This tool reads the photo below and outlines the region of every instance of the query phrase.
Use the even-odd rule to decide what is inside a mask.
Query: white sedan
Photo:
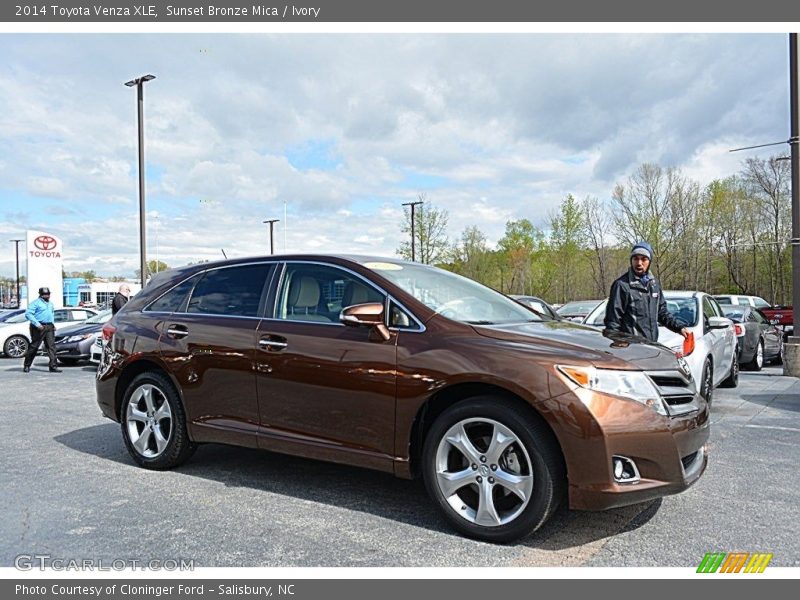
[[[22,358],[27,351],[31,341],[30,334],[30,322],[22,314],[8,320],[0,325],[0,347],[7,358]],[[73,325],[82,322],[96,314],[94,310],[82,308],[64,308],[54,310],[54,324],[56,330],[69,325]]]
[[[660,325],[658,342],[674,351],[683,355],[690,368],[700,394],[710,403],[714,387],[736,387],[738,383],[739,367],[737,357],[737,340],[731,320],[724,317],[724,313],[715,299],[707,293],[695,291],[663,291],[668,310],[673,316],[682,321],[693,334],[695,347],[684,348],[684,338]],[[603,328],[607,299],[594,309],[584,320],[584,324]]]

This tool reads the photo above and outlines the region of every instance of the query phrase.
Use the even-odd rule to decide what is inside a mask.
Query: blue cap
[[[647,258],[652,261],[653,254],[653,250],[651,246],[647,242],[641,241],[633,245],[630,256],[631,257],[638,255],[643,256]]]

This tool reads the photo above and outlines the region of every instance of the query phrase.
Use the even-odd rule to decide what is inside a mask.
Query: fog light
[[[640,482],[640,474],[633,460],[623,456],[612,456],[614,477],[617,483],[631,484]]]

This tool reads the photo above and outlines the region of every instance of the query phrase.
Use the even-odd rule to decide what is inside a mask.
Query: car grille
[[[694,462],[697,456],[698,452],[696,451],[682,458],[681,461],[683,465],[684,470],[687,470]]]
[[[678,407],[692,403],[695,397],[695,390],[694,385],[689,378],[679,371],[666,371],[648,372],[647,374],[656,386],[665,403],[671,407]]]

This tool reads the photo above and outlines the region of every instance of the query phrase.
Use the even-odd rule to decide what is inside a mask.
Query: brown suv
[[[407,478],[421,475],[431,496],[448,520],[464,534],[490,541],[510,541],[538,529],[565,498],[572,508],[597,510],[635,503],[684,490],[701,476],[707,463],[708,406],[697,394],[686,364],[662,346],[626,336],[610,338],[591,328],[546,318],[495,291],[470,280],[433,267],[384,258],[297,255],[233,260],[196,265],[159,274],[106,325],[104,354],[97,375],[98,402],[105,416],[121,423],[123,439],[134,461],[146,468],[167,470],[187,460],[198,443],[215,442],[245,446],[376,469]]]

